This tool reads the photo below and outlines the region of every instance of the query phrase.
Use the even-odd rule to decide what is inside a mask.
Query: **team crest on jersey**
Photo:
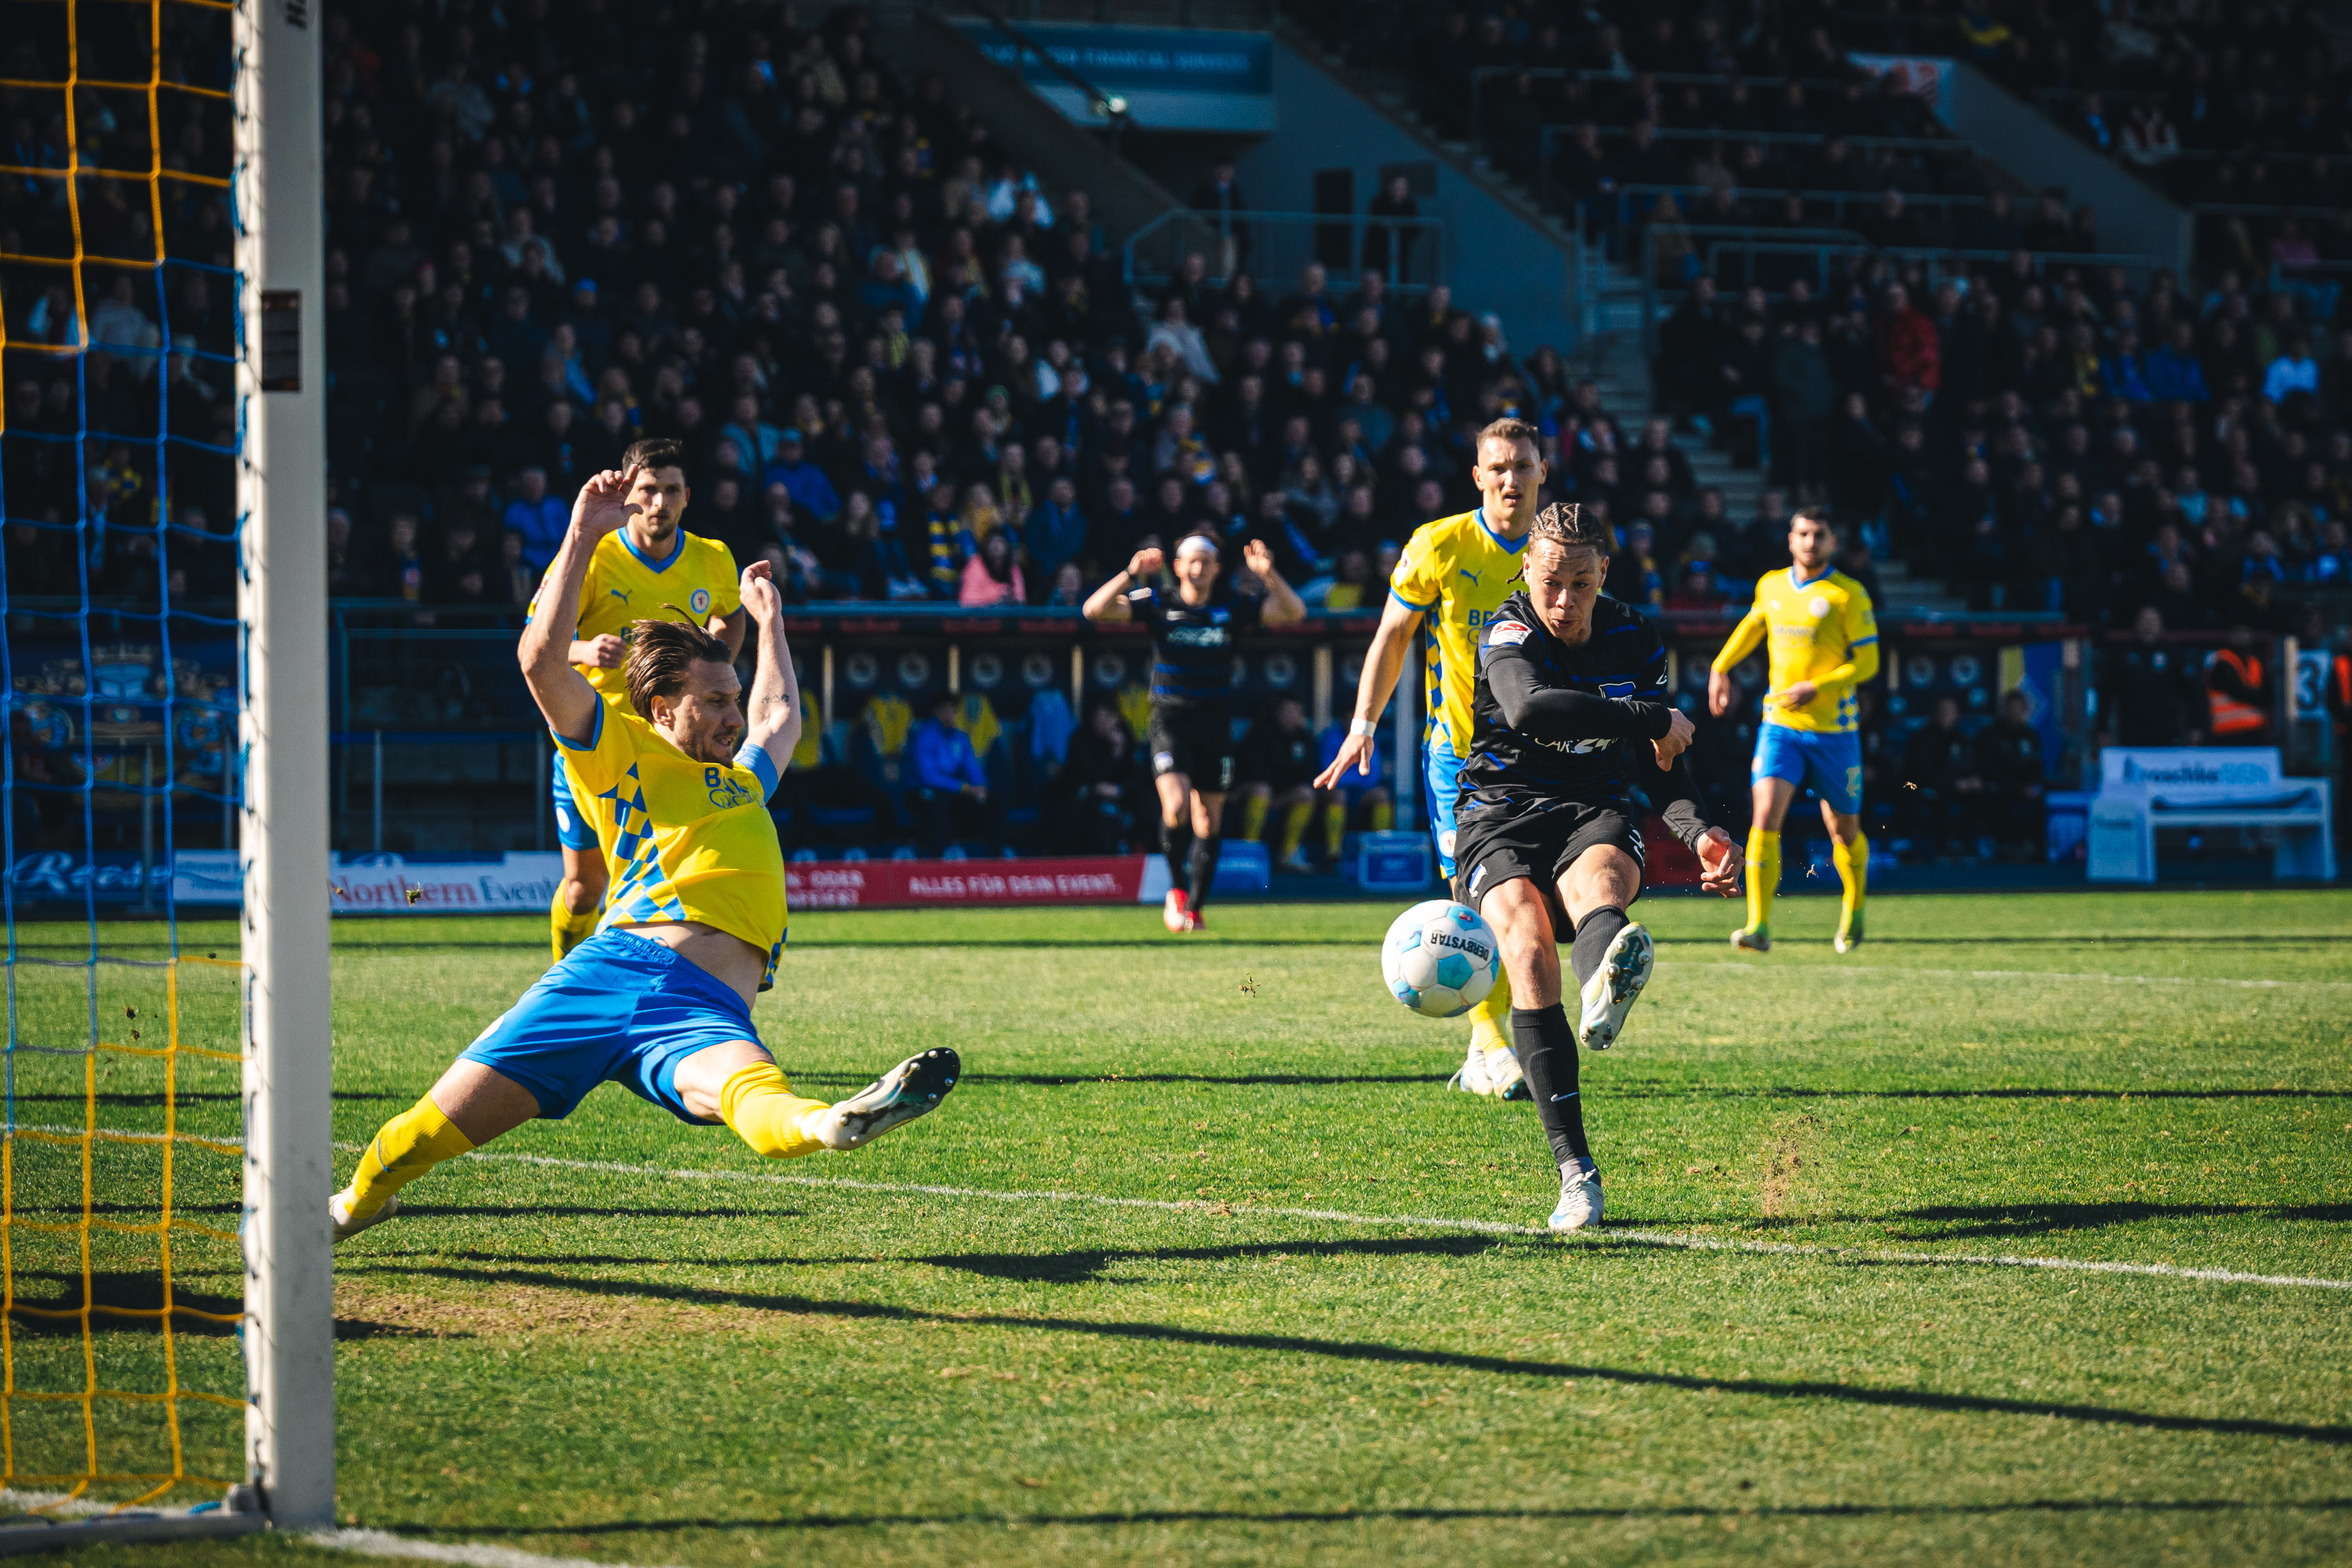
[[[1825,596],[1815,595],[1808,602],[1806,607],[1809,613],[1817,618],[1827,617],[1831,609],[1831,603]]]
[[[696,588],[689,596],[688,607],[697,619],[707,619],[712,602],[710,591],[705,588]]]
[[[1523,643],[1531,632],[1531,627],[1515,619],[1495,622],[1489,628],[1487,639],[1489,646],[1516,645]]]

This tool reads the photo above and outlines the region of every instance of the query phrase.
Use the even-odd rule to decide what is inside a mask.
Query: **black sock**
[[[1570,956],[1571,967],[1580,987],[1601,968],[1612,941],[1630,922],[1624,909],[1612,905],[1591,911],[1575,929]]]
[[[1170,873],[1171,887],[1181,888],[1194,840],[1189,815],[1178,823],[1161,825],[1161,839]]]
[[[1189,857],[1190,887],[1189,892],[1190,907],[1197,912],[1202,906],[1213,885],[1222,850],[1222,836],[1196,837],[1192,845]]]
[[[1535,1010],[1513,1007],[1510,1015],[1512,1042],[1556,1160],[1565,1169],[1570,1162],[1590,1160],[1579,1083],[1579,1056],[1574,1028],[1567,1018],[1561,1003]]]

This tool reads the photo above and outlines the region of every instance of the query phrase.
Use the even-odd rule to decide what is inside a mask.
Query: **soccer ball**
[[[1394,920],[1382,941],[1382,975],[1391,993],[1405,1006],[1428,1018],[1447,1019],[1463,1015],[1488,994],[1501,972],[1502,962],[1496,935],[1474,908],[1441,898],[1414,905]]]

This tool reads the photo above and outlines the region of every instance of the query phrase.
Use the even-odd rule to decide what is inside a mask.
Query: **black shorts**
[[[1192,789],[1204,794],[1223,794],[1231,789],[1234,762],[1230,706],[1223,703],[1179,706],[1155,702],[1151,709],[1148,738],[1153,776],[1185,775]]]
[[[1521,877],[1534,882],[1546,897],[1557,935],[1565,937],[1571,926],[1559,895],[1559,879],[1587,849],[1611,844],[1631,856],[1638,868],[1646,866],[1639,808],[1622,798],[1589,802],[1510,791],[1508,800],[1495,800],[1480,792],[1465,795],[1458,808],[1454,854],[1458,896],[1475,907],[1500,884]]]

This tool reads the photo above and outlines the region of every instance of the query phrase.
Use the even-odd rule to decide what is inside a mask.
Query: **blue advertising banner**
[[[1101,122],[1082,92],[1053,67],[1057,64],[1104,93],[1120,98],[1132,119],[1147,128],[1262,131],[1275,129],[1271,37],[1255,33],[1025,23],[1020,30],[1036,48],[1019,46],[986,22],[963,19],[952,24],[992,60],[1018,73],[1034,90],[1074,120],[1091,124]]]

